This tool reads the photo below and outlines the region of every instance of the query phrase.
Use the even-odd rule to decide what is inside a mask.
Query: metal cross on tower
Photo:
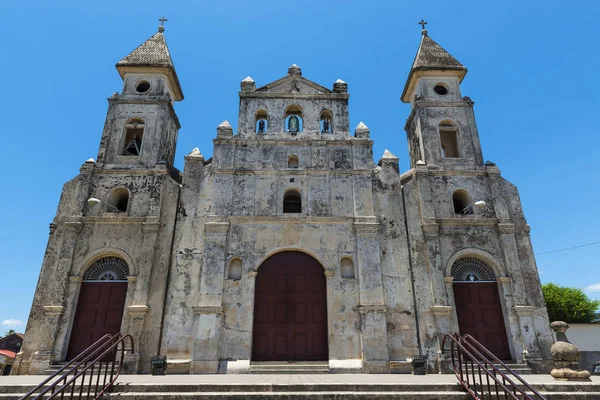
[[[422,29],[425,29],[425,25],[428,23],[422,19],[419,23],[422,27]]]
[[[160,32],[164,32],[164,22],[168,21],[168,19],[163,16],[164,17],[162,17],[158,19],[161,23],[161,24],[158,28],[159,33]]]

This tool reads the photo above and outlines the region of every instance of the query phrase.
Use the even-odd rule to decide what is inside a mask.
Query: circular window
[[[142,81],[138,83],[136,87],[136,91],[142,93],[147,92],[150,88],[150,83],[146,81]]]
[[[434,91],[439,95],[447,95],[448,93],[448,89],[444,86],[440,84],[438,84],[434,87]]]

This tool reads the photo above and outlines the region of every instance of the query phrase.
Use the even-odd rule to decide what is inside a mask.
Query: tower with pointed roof
[[[421,41],[401,96],[402,101],[411,105],[411,111],[405,126],[408,141],[411,170],[403,176],[403,193],[406,202],[414,204],[405,211],[411,244],[423,250],[421,254],[414,253],[415,290],[430,294],[415,300],[427,327],[423,347],[429,349],[432,357],[437,344],[437,336],[442,331],[468,333],[475,336],[501,358],[517,358],[525,350],[535,371],[547,369],[549,344],[552,339],[529,235],[529,228],[523,214],[517,190],[512,184],[501,177],[499,168],[493,163],[484,161],[474,114],[474,101],[461,94],[461,84],[468,69],[429,36],[423,28]],[[477,303],[502,302],[503,312],[483,308],[476,310],[469,305]],[[485,278],[481,273],[461,274],[462,269],[474,271],[478,265],[496,269]],[[478,291],[464,281],[491,281],[490,289]],[[484,318],[497,328],[493,333],[478,331],[476,326],[485,326]]]
[[[27,328],[27,338],[18,363],[18,373],[42,373],[51,363],[71,358],[106,333],[115,333],[115,328],[133,335],[138,351],[128,356],[125,364],[130,371],[147,370],[152,355],[158,346],[160,333],[158,329],[147,329],[146,325],[159,327],[161,323],[171,245],[181,177],[173,165],[179,124],[173,105],[184,97],[164,38],[163,29],[158,32],[117,63],[116,67],[124,82],[122,92],[113,94],[108,100],[109,104],[97,158],[85,161],[78,176],[65,184],[56,215],[51,225],[51,232]],[[103,305],[91,314],[82,312],[86,300]],[[98,284],[105,280],[112,282],[106,285]]]
[[[183,100],[183,93],[164,36],[164,27],[116,64],[117,69],[124,82],[122,92],[113,94],[109,100],[109,108],[97,160],[98,164],[117,167],[125,165],[145,168],[152,167],[162,162],[171,168],[173,166],[179,122],[173,107],[174,102]]]

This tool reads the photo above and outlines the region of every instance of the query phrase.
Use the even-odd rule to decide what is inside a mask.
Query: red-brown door
[[[283,252],[270,257],[260,266],[256,280],[253,339],[253,361],[316,361],[328,359],[327,327],[326,282],[323,268],[314,258],[299,252]]]
[[[461,335],[468,334],[472,336],[487,348],[501,360],[510,360],[511,358],[507,338],[503,314],[499,298],[497,282],[455,282],[453,286],[460,333]]]
[[[67,360],[71,360],[105,334],[114,334],[120,331],[127,289],[127,282],[83,282],[80,293],[74,322],[71,335],[69,347],[67,354]]]

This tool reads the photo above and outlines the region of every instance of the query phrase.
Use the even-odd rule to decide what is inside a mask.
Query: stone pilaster
[[[217,373],[219,364],[218,353],[219,338],[222,322],[222,298],[224,271],[226,260],[226,242],[229,226],[226,217],[209,216],[205,225],[205,247],[203,265],[200,282],[200,305],[193,307],[194,319],[194,337],[192,353],[193,359],[190,368],[190,373]]]
[[[156,244],[159,232],[160,225],[158,220],[152,220],[144,223],[143,228],[143,234],[141,258],[140,264],[137,270],[137,275],[135,289],[132,304],[138,306],[146,306],[147,304],[148,293],[155,255]]]
[[[64,360],[68,349],[69,339],[68,334],[72,325],[75,315],[76,308],[81,287],[82,278],[80,276],[72,275],[69,278],[65,302],[64,311],[63,323],[59,325],[59,330],[58,330],[53,353],[55,360]]]
[[[357,248],[357,261],[360,292],[360,305],[383,305],[384,301],[381,273],[378,231],[379,225],[376,221],[375,217],[365,217],[361,218],[356,218],[354,225],[356,234]]]
[[[523,276],[518,256],[518,251],[515,236],[515,228],[513,223],[499,223],[498,228],[500,234],[503,247],[504,259],[508,274],[511,278],[513,298],[514,304],[518,306],[526,305],[526,299]]]
[[[38,344],[37,350],[35,350],[31,361],[29,373],[34,374],[42,373],[50,364],[56,360],[57,355],[55,350],[63,347],[56,342],[61,336],[61,324],[64,325],[63,319],[64,315],[64,306],[67,300],[69,285],[69,281],[68,277],[72,264],[73,253],[77,239],[82,227],[81,222],[77,221],[63,223],[60,230],[61,236],[61,243],[58,252],[58,257],[54,265],[44,265],[43,268],[48,268],[48,272],[53,271],[52,276],[59,278],[54,281],[55,286],[55,290],[49,291],[48,296],[41,305],[43,310],[43,317],[42,326],[38,327],[40,334],[37,338]]]
[[[360,303],[358,310],[361,316],[361,332],[363,371],[371,373],[382,373],[389,372],[389,357],[387,332],[386,309],[384,301],[381,273],[378,232],[379,226],[374,217],[356,218],[355,226],[357,245],[357,258],[360,298]]]

